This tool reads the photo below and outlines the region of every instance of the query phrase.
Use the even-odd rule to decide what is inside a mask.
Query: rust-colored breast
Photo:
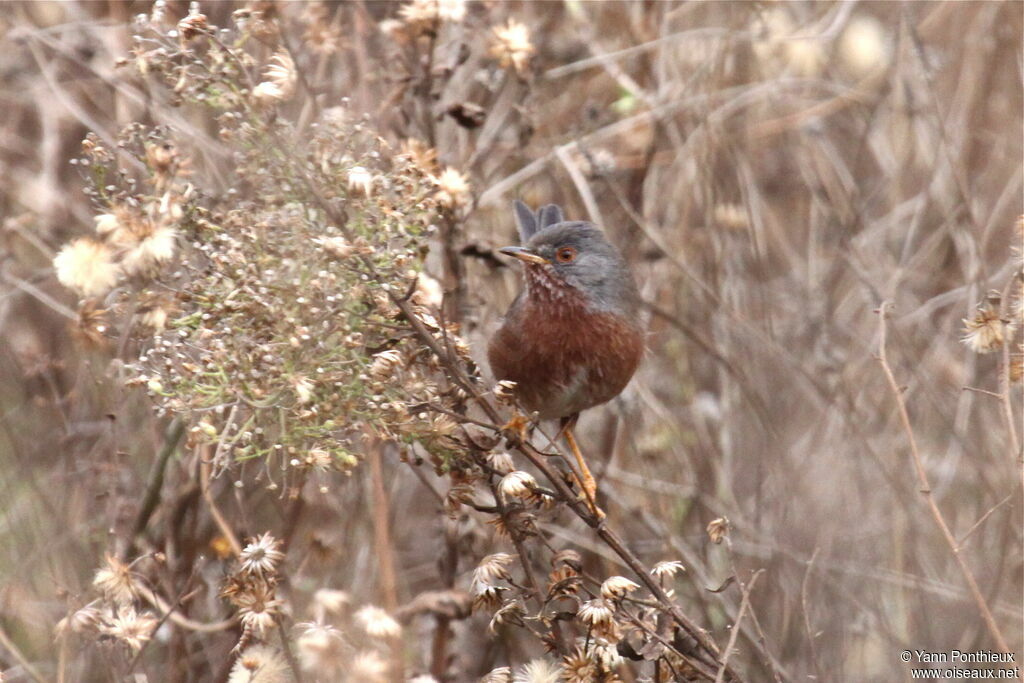
[[[613,313],[592,311],[580,300],[563,300],[556,306],[527,297],[511,310],[504,323],[492,339],[488,349],[489,360],[496,379],[516,381],[519,399],[528,410],[539,412],[542,419],[565,417],[612,399],[624,389],[638,366],[644,351],[643,332],[626,319]]]

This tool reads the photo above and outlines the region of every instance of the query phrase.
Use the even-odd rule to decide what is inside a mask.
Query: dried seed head
[[[441,204],[449,208],[456,208],[467,204],[470,197],[470,188],[467,177],[455,169],[447,167],[434,179],[438,188],[437,199]]]
[[[282,543],[276,539],[267,531],[258,537],[251,539],[239,556],[241,571],[247,574],[252,574],[263,577],[274,573],[278,564],[284,559],[285,555],[280,549]]]
[[[294,61],[286,50],[279,50],[271,59],[264,73],[264,80],[254,87],[252,95],[257,104],[261,106],[270,106],[289,99],[294,93],[297,77]]]
[[[114,213],[105,213],[94,217],[96,233],[102,236],[106,236],[120,229],[121,226],[117,217]]]
[[[510,667],[500,667],[494,669],[480,679],[478,683],[513,683],[513,675]]]
[[[245,587],[232,597],[232,601],[239,606],[239,617],[245,631],[261,638],[275,626],[283,601],[274,598],[273,589],[260,582],[254,585]]]
[[[443,304],[444,291],[440,282],[426,273],[420,273],[418,276],[415,290],[411,298],[414,304],[421,306],[425,306],[438,308]]]
[[[622,576],[614,576],[605,580],[600,587],[600,592],[603,598],[607,600],[618,599],[623,597],[630,592],[640,588],[640,585]]]
[[[372,174],[366,169],[360,166],[354,166],[347,172],[347,185],[350,192],[361,194],[367,197],[371,196],[374,179]]]
[[[612,626],[614,619],[614,613],[611,604],[606,600],[602,598],[587,601],[582,604],[577,613],[577,617],[585,624],[596,629],[605,629]]]
[[[484,557],[478,565],[473,574],[473,581],[475,585],[488,585],[493,584],[495,580],[500,580],[511,581],[511,576],[506,568],[513,560],[512,556],[506,553],[496,553]]]
[[[403,359],[401,353],[394,349],[390,349],[374,354],[369,373],[375,379],[382,380],[390,378],[401,365]]]
[[[660,579],[670,578],[680,571],[685,571],[685,568],[681,561],[661,561],[654,565],[650,572],[651,574]]]
[[[507,405],[514,405],[515,401],[515,391],[517,386],[516,382],[508,380],[501,380],[494,385],[493,394],[498,402]]]
[[[359,652],[353,659],[348,672],[349,676],[347,680],[361,681],[367,683],[386,683],[389,669],[389,665],[375,650]]]
[[[158,619],[148,612],[138,613],[133,606],[121,605],[105,619],[100,628],[103,633],[124,643],[134,652],[140,651],[144,643],[149,640],[158,623]]]
[[[334,589],[318,589],[314,594],[313,598],[315,603],[326,612],[332,614],[340,614],[347,608],[351,601],[350,595],[345,591]]]
[[[498,60],[503,68],[513,68],[517,73],[522,74],[526,71],[530,58],[535,50],[530,40],[530,32],[526,25],[510,19],[506,25],[493,27],[492,31],[493,39],[488,53]]]
[[[98,607],[100,601],[96,600],[64,617],[57,624],[55,628],[55,636],[62,637],[70,633],[80,634],[97,632],[102,622],[102,613]]]
[[[495,635],[499,626],[509,624],[521,626],[524,624],[522,617],[524,613],[524,609],[520,603],[516,601],[510,601],[500,608],[493,616],[488,627],[488,631]]]
[[[137,578],[128,566],[113,556],[105,555],[106,566],[96,571],[93,581],[93,585],[102,592],[105,598],[119,605],[127,604],[134,600],[137,593],[136,583]]]
[[[188,15],[179,21],[177,27],[182,41],[187,42],[201,33],[205,33],[208,29],[208,21],[206,15],[199,13],[198,7],[193,6],[190,10]]]
[[[728,535],[731,526],[729,520],[725,516],[711,521],[707,527],[707,532],[711,541],[716,544],[720,544]]]
[[[314,671],[322,674],[329,670],[339,670],[343,664],[343,659],[345,644],[342,632],[332,626],[318,623],[307,622],[297,625],[300,630],[295,642],[302,668],[308,671]]]
[[[1012,339],[1016,328],[1015,320],[1001,318],[998,297],[989,297],[984,303],[979,306],[974,317],[970,319],[964,319],[964,335],[960,340],[978,354],[989,353],[1002,348],[1003,344]]]
[[[58,281],[65,286],[77,291],[80,295],[88,297],[102,296],[116,286],[121,275],[121,268],[114,262],[113,253],[107,245],[88,238],[80,238],[62,248],[55,257],[53,263]]]
[[[492,452],[487,455],[487,463],[497,472],[503,475],[508,474],[515,470],[515,464],[511,455],[506,452]]]
[[[292,680],[291,671],[287,662],[278,649],[262,644],[256,644],[243,649],[232,667],[227,683],[286,683]]]
[[[290,380],[297,399],[300,404],[305,404],[310,402],[313,397],[315,386],[314,382],[307,377],[300,375],[294,375]]]
[[[355,619],[366,633],[372,637],[383,638],[397,638],[401,633],[401,625],[383,609],[370,605],[366,605],[358,610],[354,615]]]
[[[535,659],[523,665],[519,671],[513,679],[514,683],[558,683],[562,681],[563,671],[560,665],[541,659]]]
[[[172,259],[176,251],[178,232],[171,226],[154,226],[147,221],[139,226],[139,230],[133,233],[124,230],[117,233],[118,239],[115,243],[125,248],[121,258],[122,269],[129,275],[149,273]]]
[[[537,483],[532,475],[526,472],[520,471],[513,471],[504,476],[498,484],[498,489],[499,493],[506,497],[517,498],[527,498],[532,496],[534,491],[537,487]]]

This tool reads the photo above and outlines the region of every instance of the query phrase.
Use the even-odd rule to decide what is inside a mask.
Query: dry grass
[[[410,680],[546,680],[540,658],[572,680],[910,680],[901,650],[1022,650],[1022,541],[1021,387],[1022,13],[1014,3],[420,3],[210,4],[187,25],[188,4],[168,1],[162,25],[134,20],[150,3],[7,3],[0,14],[0,212],[4,216],[0,298],[0,669],[11,680],[248,680]],[[506,447],[496,430],[512,413],[493,399],[482,352],[488,335],[520,283],[493,251],[514,238],[510,199],[562,203],[568,216],[599,222],[634,265],[644,298],[650,353],[623,397],[584,416],[577,433],[597,475],[609,522],[601,527],[571,495],[546,438]],[[102,237],[120,274],[82,300],[56,280],[53,257],[113,206],[126,207],[120,223],[174,231],[174,254],[138,250],[148,236]],[[144,320],[154,308],[166,311],[171,344],[158,354]],[[225,371],[194,377],[181,367],[209,362]],[[602,642],[628,659],[609,665]]]

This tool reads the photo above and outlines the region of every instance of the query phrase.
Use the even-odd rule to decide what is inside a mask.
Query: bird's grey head
[[[527,282],[530,290],[539,292],[546,288],[568,287],[584,296],[589,305],[599,310],[621,311],[635,306],[638,298],[634,281],[627,264],[619,252],[605,237],[602,231],[587,221],[565,221],[561,209],[554,205],[543,206],[535,215],[523,202],[517,201],[514,206],[522,245],[518,247],[505,247],[499,251],[523,261],[527,271]]]

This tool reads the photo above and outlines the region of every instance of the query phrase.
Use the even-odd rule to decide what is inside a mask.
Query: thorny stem
[[[896,402],[900,420],[908,440],[913,464],[920,488],[935,524],[940,530],[961,572],[985,624],[999,649],[1007,654],[1011,651],[971,570],[962,556],[959,546],[934,498],[927,473],[919,450],[902,391],[896,379],[888,360],[886,349],[888,312],[891,306],[891,302],[883,301],[877,311],[879,315],[879,335],[878,358]]]

